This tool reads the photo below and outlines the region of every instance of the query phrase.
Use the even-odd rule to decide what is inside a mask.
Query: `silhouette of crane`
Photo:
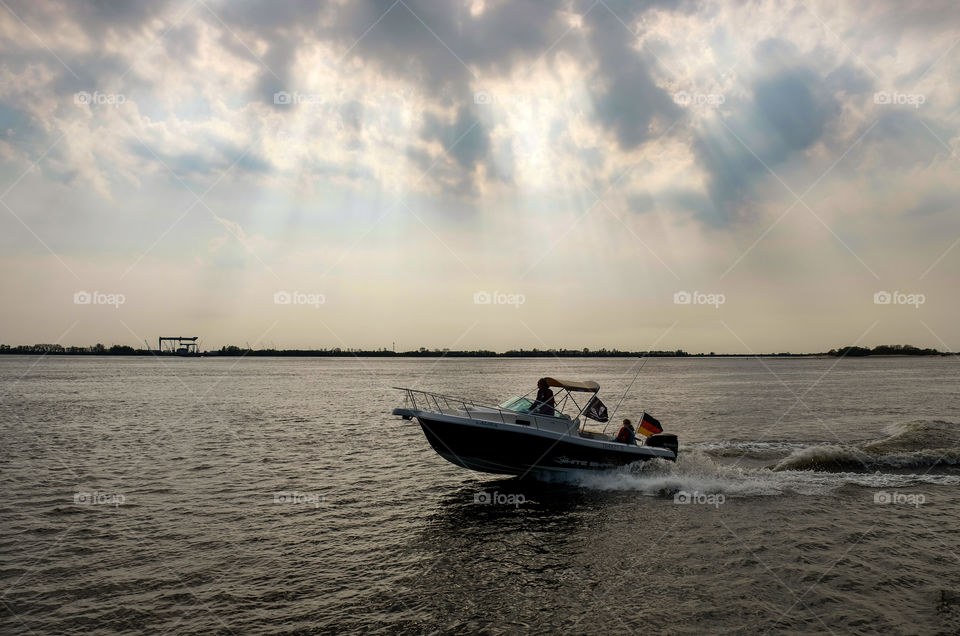
[[[176,337],[159,337],[158,342],[158,352],[164,352],[164,342],[169,342],[168,351],[179,355],[195,355],[199,353],[197,341],[200,337],[188,337],[178,336]]]

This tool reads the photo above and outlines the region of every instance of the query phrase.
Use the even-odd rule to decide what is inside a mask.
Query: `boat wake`
[[[826,444],[796,449],[773,466],[774,470],[802,470],[872,472],[889,470],[934,469],[949,469],[960,466],[960,426],[950,422],[918,420],[892,426],[888,432],[889,436],[883,439],[850,445]]]
[[[772,469],[779,470],[849,471],[860,472],[872,471],[924,469],[935,468],[941,469],[960,466],[960,449],[956,448],[933,449],[901,453],[880,453],[865,451],[856,447],[832,445],[820,445],[796,451],[776,464]]]
[[[915,421],[893,427],[884,439],[852,445],[806,445],[791,443],[730,442],[705,444],[682,448],[676,463],[659,460],[633,464],[620,469],[596,473],[584,471],[557,477],[570,484],[593,489],[635,491],[654,496],[671,496],[681,493],[723,494],[729,497],[768,496],[786,494],[816,495],[825,494],[847,485],[875,488],[908,488],[926,484],[960,485],[960,426],[942,421]],[[744,466],[734,459],[764,460],[765,466]]]

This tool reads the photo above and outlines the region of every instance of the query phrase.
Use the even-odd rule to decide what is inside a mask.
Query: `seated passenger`
[[[635,444],[636,436],[633,425],[629,419],[624,419],[622,427],[618,433],[616,439],[617,442],[634,445]]]
[[[545,415],[554,416],[555,404],[554,393],[550,389],[545,378],[541,378],[538,382],[538,389],[537,396],[531,411],[532,413]]]

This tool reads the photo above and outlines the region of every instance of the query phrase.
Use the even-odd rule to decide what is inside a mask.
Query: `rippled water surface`
[[[645,408],[682,439],[678,463],[654,462],[607,473],[576,475],[555,483],[502,478],[458,469],[433,453],[416,424],[389,415],[401,398],[392,386],[410,386],[493,401],[528,392],[542,375],[598,380],[611,410],[632,377],[630,360],[299,359],[41,358],[5,356],[0,358],[0,485],[0,626],[4,633],[170,632],[183,633],[754,633],[758,631],[958,634],[960,627],[960,363],[955,359],[650,359],[617,415],[638,417]]]

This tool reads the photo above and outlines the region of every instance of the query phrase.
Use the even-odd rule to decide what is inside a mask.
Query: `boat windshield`
[[[529,413],[533,405],[533,401],[527,398],[514,396],[499,404],[500,408],[507,410],[524,413]]]

